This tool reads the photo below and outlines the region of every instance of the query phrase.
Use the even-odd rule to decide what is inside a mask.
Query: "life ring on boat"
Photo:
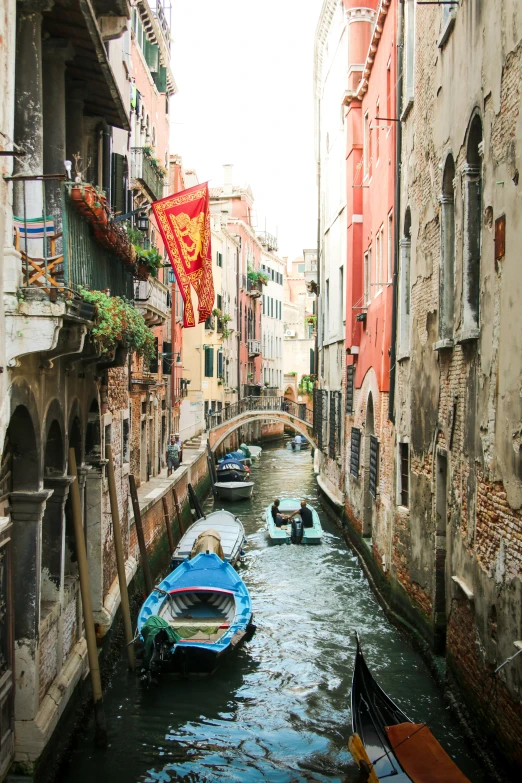
[[[303,523],[301,519],[297,519],[293,518],[291,522],[291,542],[295,544],[301,544],[303,537]]]

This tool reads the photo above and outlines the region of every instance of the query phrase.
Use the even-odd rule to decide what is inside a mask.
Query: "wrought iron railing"
[[[135,147],[131,149],[131,178],[142,182],[156,199],[162,198],[163,194],[163,186],[164,182],[163,178],[153,163],[151,154],[143,147]]]
[[[269,412],[280,412],[287,413],[306,423],[309,427],[313,425],[313,413],[312,409],[308,408],[305,403],[298,403],[288,399],[283,396],[249,396],[227,406],[220,411],[211,414],[206,416],[206,427],[208,430],[218,426],[232,419],[241,414],[248,412],[264,411]]]

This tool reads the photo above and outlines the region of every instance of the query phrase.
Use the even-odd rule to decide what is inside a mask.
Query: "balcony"
[[[317,256],[313,257],[305,256],[305,279],[308,284],[317,284]]]
[[[136,147],[131,149],[131,176],[133,187],[137,183],[145,188],[150,196],[155,200],[161,199],[163,196],[164,177],[162,176],[153,162],[155,160],[146,147]]]
[[[140,311],[149,327],[161,325],[166,322],[169,312],[170,299],[168,287],[155,278],[151,277],[146,281],[135,281],[134,300],[139,311]]]
[[[262,283],[258,282],[252,282],[247,276],[246,281],[246,290],[248,295],[255,299],[261,297],[262,293]]]
[[[261,344],[259,340],[249,339],[248,342],[248,353],[249,357],[253,357],[261,355]]]
[[[278,242],[277,237],[274,236],[265,231],[258,234],[257,237],[263,246],[269,251],[278,251]]]

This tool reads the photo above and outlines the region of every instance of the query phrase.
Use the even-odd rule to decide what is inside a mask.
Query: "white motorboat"
[[[230,501],[234,501],[244,499],[249,499],[252,497],[254,482],[246,481],[242,482],[217,482],[214,486],[219,498]]]
[[[235,515],[228,511],[222,509],[210,513],[194,522],[180,540],[172,556],[172,567],[175,568],[186,559],[190,557],[194,543],[200,534],[209,529],[213,529],[219,533],[221,538],[221,544],[224,556],[233,566],[237,563],[241,555],[243,545],[247,541],[242,523]]]

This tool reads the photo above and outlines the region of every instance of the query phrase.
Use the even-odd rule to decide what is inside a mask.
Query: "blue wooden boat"
[[[184,674],[211,674],[222,660],[253,632],[251,599],[247,587],[237,573],[226,560],[222,561],[215,553],[197,555],[193,560],[186,560],[164,579],[147,598],[140,611],[137,625],[141,641],[145,646],[144,669],[152,674],[163,671]]]
[[[222,464],[226,460],[236,460],[240,462],[244,465],[250,466],[253,463],[250,457],[245,455],[245,453],[241,450],[237,451],[234,451],[226,454],[225,457],[218,460],[218,464]]]
[[[217,478],[217,482],[231,482],[244,481],[248,479],[250,472],[240,461],[234,458],[226,458],[221,462],[219,463],[216,470]]]
[[[313,507],[307,504],[307,506],[312,513],[313,521],[313,527],[309,528],[302,527],[302,521],[300,516],[285,524],[280,527],[276,526],[271,513],[272,503],[265,511],[265,516],[266,528],[271,540],[275,543],[290,543],[317,544],[321,542],[323,532],[319,516]],[[288,516],[299,510],[300,506],[300,500],[295,498],[283,498],[280,502],[279,508],[281,515]]]

